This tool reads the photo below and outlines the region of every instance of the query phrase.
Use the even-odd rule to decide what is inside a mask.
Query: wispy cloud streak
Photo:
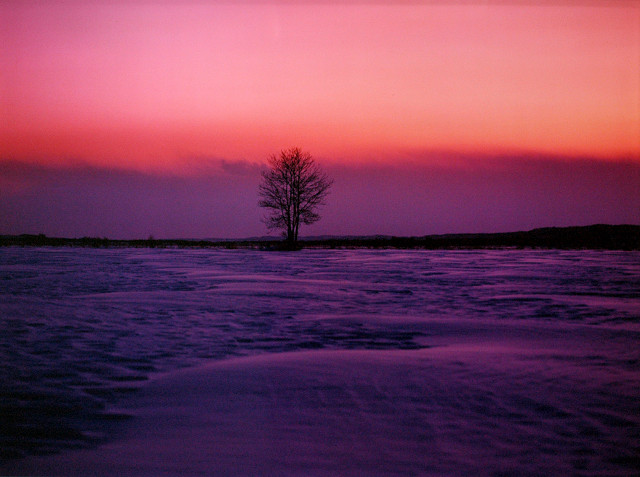
[[[427,165],[418,163],[344,164],[326,164],[325,169],[336,180],[319,223],[304,230],[303,234],[368,234],[421,235],[435,233],[513,231],[545,226],[583,225],[595,223],[640,223],[640,164],[631,161],[619,162],[593,160],[516,159],[501,157],[492,165],[460,160],[454,165]],[[112,238],[145,238],[150,235],[166,238],[243,237],[266,234],[257,203],[257,187],[260,180],[260,166],[247,161],[217,160],[206,175],[186,176],[161,175],[84,166],[67,169],[17,162],[0,162],[0,233],[43,233],[61,236],[106,236]]]

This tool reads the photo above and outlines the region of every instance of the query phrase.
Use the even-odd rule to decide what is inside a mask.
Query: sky
[[[281,1],[72,1],[51,2],[10,0],[0,3],[0,234],[33,233],[61,236],[104,236],[112,238],[256,237],[267,233],[256,191],[268,156],[295,145],[310,152],[335,181],[320,221],[300,234],[400,235],[525,230],[541,226],[585,225],[593,223],[640,223],[640,7],[636,2],[504,1],[451,2]]]

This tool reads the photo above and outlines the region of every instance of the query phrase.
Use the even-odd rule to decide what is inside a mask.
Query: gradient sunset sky
[[[321,221],[301,234],[371,234],[420,235],[432,233],[506,231],[556,225],[584,225],[592,223],[640,223],[640,5],[635,2],[470,2],[340,2],[74,1],[46,2],[17,0],[0,3],[0,115],[0,233],[42,233],[65,236],[156,237],[240,237],[267,233],[257,203],[257,184],[268,155],[295,145],[311,152],[336,180]]]

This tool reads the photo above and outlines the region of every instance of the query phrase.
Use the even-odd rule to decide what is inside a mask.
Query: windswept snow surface
[[[470,251],[305,250],[295,253],[242,250],[64,249],[0,248],[0,473],[20,475],[263,475],[390,475],[632,475],[640,471],[640,259],[639,252],[500,250]]]

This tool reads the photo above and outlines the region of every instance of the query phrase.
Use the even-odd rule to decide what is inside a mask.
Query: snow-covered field
[[[306,250],[292,253],[243,250],[61,249],[1,248],[0,257],[0,474],[28,475],[637,475],[640,447],[640,252],[499,250],[459,251]]]

